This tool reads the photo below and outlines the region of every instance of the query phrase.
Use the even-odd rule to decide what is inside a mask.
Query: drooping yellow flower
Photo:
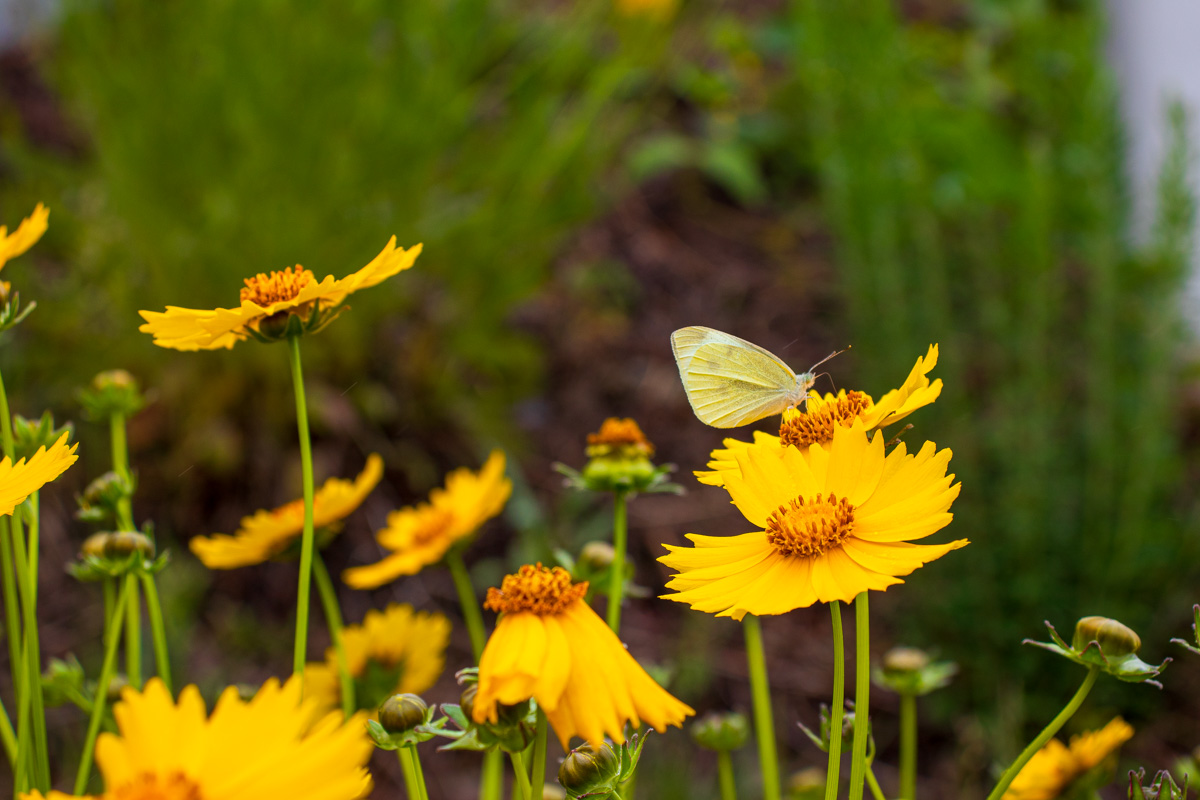
[[[294,314],[304,318],[321,317],[321,328],[336,316],[343,301],[353,292],[373,286],[413,265],[422,248],[420,244],[406,250],[397,246],[394,236],[381,253],[365,266],[345,278],[335,279],[331,274],[318,282],[312,272],[298,265],[291,270],[275,271],[246,279],[240,294],[241,303],[237,308],[195,309],[168,306],[164,312],[138,311],[146,321],[138,330],[153,335],[155,345],[185,351],[229,348],[259,332],[261,324]]]
[[[505,576],[500,589],[490,588],[485,607],[501,615],[480,659],[478,689],[473,710],[475,722],[498,721],[497,703],[512,705],[533,697],[545,712],[565,750],[576,735],[599,748],[606,734],[616,743],[624,742],[624,724],[647,724],[662,732],[668,724],[678,726],[694,711],[661,688],[632,657],[614,633],[583,600],[588,583],[572,584],[569,574],[561,568],[548,569],[539,564],[522,566],[517,574]]]
[[[679,572],[666,585],[677,593],[662,596],[706,612],[741,620],[745,614],[780,614],[819,602],[850,601],[862,591],[886,589],[926,563],[967,544],[965,539],[935,546],[910,543],[944,528],[953,519],[948,510],[961,489],[946,472],[952,452],[928,442],[913,456],[902,443],[885,455],[883,433],[868,437],[861,420],[849,428],[837,427],[830,448],[815,444],[805,449],[755,443],[736,452],[739,471],[726,473],[725,486],[740,511],[760,530],[736,536],[687,535],[695,547],[672,547],[658,560]]]
[[[272,510],[261,510],[242,519],[240,527],[234,535],[216,534],[210,537],[194,537],[189,544],[191,550],[209,569],[229,569],[262,563],[285,552],[300,540],[303,532],[304,500],[299,499]],[[381,479],[383,471],[382,458],[371,453],[362,472],[354,481],[338,478],[330,478],[314,493],[313,512],[314,529],[331,528],[359,507]]]
[[[15,508],[30,495],[58,477],[77,460],[76,451],[78,444],[67,445],[68,433],[64,433],[50,448],[41,447],[28,460],[20,459],[14,464],[6,456],[0,463],[0,516],[12,514]]]
[[[1052,800],[1062,795],[1071,783],[1103,762],[1133,736],[1134,730],[1118,716],[1101,729],[1071,737],[1069,748],[1054,738],[1040,749],[1021,770],[1004,794],[1002,800]]]
[[[378,587],[403,575],[415,574],[426,566],[439,562],[453,545],[476,532],[482,524],[500,512],[511,493],[512,482],[504,476],[505,458],[502,452],[494,451],[478,474],[462,467],[447,476],[445,488],[433,489],[428,502],[394,511],[388,516],[387,527],[376,533],[378,544],[392,552],[377,563],[345,570],[343,580],[352,587],[362,589]]]
[[[613,456],[628,458],[653,456],[654,448],[640,428],[636,421],[630,418],[618,418],[612,417],[604,420],[599,431],[587,435],[587,455],[592,458]]]
[[[816,444],[827,445],[832,441],[835,430],[861,421],[867,431],[882,429],[906,417],[918,409],[935,401],[944,387],[941,379],[931,382],[926,375],[936,366],[939,352],[937,344],[932,344],[924,357],[919,357],[902,386],[887,393],[876,402],[864,392],[840,390],[837,394],[810,392],[803,410],[792,408],[784,410],[779,437],[755,431],[753,443],[730,438],[723,440],[724,448],[712,451],[708,470],[693,473],[701,483],[722,486],[726,474],[737,471],[736,455],[740,450],[755,445],[793,446],[803,448]]]
[[[22,254],[38,241],[48,228],[48,222],[49,210],[39,202],[30,216],[24,219],[13,233],[9,234],[6,226],[0,226],[0,269],[10,260]]]
[[[233,687],[225,690],[209,718],[197,687],[185,687],[176,704],[159,679],[150,680],[141,694],[127,687],[113,710],[120,734],[103,733],[96,744],[96,760],[105,783],[104,800],[256,800],[297,797],[309,800],[351,800],[367,795],[372,782],[364,766],[374,748],[358,717],[345,725],[340,712],[318,716],[315,699],[301,699],[301,683],[294,677],[281,687],[277,680],[269,680],[251,701],[242,701]],[[62,800],[71,796],[51,791],[47,800]],[[39,792],[21,795],[27,800],[43,800]]]
[[[391,604],[384,611],[370,610],[361,624],[348,626],[343,630],[343,642],[349,671],[355,682],[355,698],[358,708],[374,712],[388,697],[398,693],[422,693],[435,684],[444,667],[444,654],[451,627],[449,620],[439,613],[415,612],[410,605]],[[331,647],[326,652],[325,662],[307,664],[304,678],[306,696],[317,698],[321,708],[330,710],[341,707],[340,679],[335,650]]]

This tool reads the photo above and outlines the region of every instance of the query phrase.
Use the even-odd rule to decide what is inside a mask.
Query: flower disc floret
[[[804,557],[819,556],[826,551],[842,544],[852,533],[854,521],[854,508],[846,498],[837,498],[832,493],[824,497],[820,494],[806,501],[802,496],[780,506],[768,519],[766,529],[767,539],[782,555]]]
[[[785,446],[805,447],[831,441],[836,427],[849,427],[874,405],[872,399],[861,391],[843,392],[829,400],[813,392],[804,410],[789,408],[783,414],[780,432],[781,443]]]
[[[540,616],[561,614],[570,604],[586,595],[589,582],[572,583],[570,574],[562,567],[546,568],[540,562],[535,565],[523,565],[517,573],[505,577],[500,588],[489,588],[484,607],[498,613],[531,612]]]
[[[637,423],[631,418],[607,418],[602,424],[600,430],[587,436],[587,455],[591,457],[618,455],[626,457],[641,456],[650,457],[654,452],[654,447],[647,439]]]

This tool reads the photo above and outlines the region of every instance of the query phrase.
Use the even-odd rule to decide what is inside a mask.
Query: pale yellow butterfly
[[[798,375],[778,357],[767,350],[733,335],[706,327],[692,326],[674,331],[671,337],[672,348],[689,402],[697,417],[706,424],[720,428],[730,428],[742,426],[802,404],[815,381],[814,368],[838,353],[831,354],[808,371]]]

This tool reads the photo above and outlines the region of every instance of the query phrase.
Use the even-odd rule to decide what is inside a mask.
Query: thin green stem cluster
[[[834,600],[828,604],[831,611],[834,660],[834,683],[829,725],[830,732],[825,800],[836,800],[838,793],[840,776],[843,718],[845,699],[845,660],[841,606],[840,601]]]
[[[304,506],[304,517],[299,572],[297,611],[293,659],[293,674],[303,679],[303,672],[306,661],[309,608],[313,566],[314,544],[313,506],[314,498],[313,468],[306,399],[298,336],[290,336],[288,340],[291,370],[295,399],[299,444],[301,456]]]
[[[870,657],[868,592],[864,591],[857,596],[855,601],[856,619],[856,686],[854,728],[852,747],[852,758],[849,794],[850,800],[860,800],[863,796],[867,767],[866,754],[869,725]]]
[[[755,615],[747,615],[743,621],[754,711],[754,723],[762,777],[764,800],[780,800],[780,781],[769,685],[760,623]]]

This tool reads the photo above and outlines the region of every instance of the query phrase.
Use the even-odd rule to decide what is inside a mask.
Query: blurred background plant
[[[47,241],[22,265],[21,293],[39,307],[0,352],[18,411],[64,407],[99,368],[128,367],[156,396],[129,431],[144,507],[167,542],[233,527],[241,515],[291,499],[300,483],[292,472],[290,394],[283,366],[260,347],[179,359],[136,332],[138,308],[233,306],[242,277],[295,263],[339,276],[364,264],[391,235],[427,246],[416,268],[363,297],[308,350],[318,479],[353,468],[367,451],[384,454],[390,476],[363,513],[371,523],[434,486],[448,466],[475,465],[496,442],[514,452],[511,538],[479,542],[472,557],[479,587],[496,581],[506,566],[604,535],[605,507],[561,490],[550,463],[582,464],[584,435],[608,416],[635,416],[692,494],[639,500],[629,522],[637,582],[655,593],[664,579],[651,560],[692,527],[740,533],[725,503],[686,477],[721,439],[690,416],[666,344],[672,328],[703,323],[752,339],[801,367],[850,342],[831,370],[838,383],[878,393],[893,386],[930,342],[941,342],[942,400],[913,419],[920,435],[952,447],[963,488],[954,529],[974,544],[879,602],[896,640],[934,649],[963,666],[955,686],[931,700],[920,771],[933,796],[970,797],[993,756],[1009,757],[1075,676],[1018,647],[1042,622],[1102,613],[1130,623],[1150,646],[1182,633],[1197,576],[1196,507],[1182,480],[1194,471],[1195,391],[1178,306],[1195,222],[1182,110],[1171,112],[1175,144],[1162,168],[1156,226],[1146,243],[1131,237],[1115,91],[1102,58],[1105,14],[1095,0],[750,4],[502,3],[477,0],[319,4],[227,0],[189,5],[71,0],[39,38],[0,58],[0,216],[11,225],[42,199],[53,209]],[[294,588],[283,574],[209,576],[176,544],[179,577],[163,599],[197,627],[171,632],[209,685],[283,667],[289,642],[263,652],[262,621],[239,613],[237,598],[257,598],[263,620],[286,620]],[[635,600],[622,633],[675,664],[674,691],[699,710],[746,707],[736,630],[651,600]],[[815,718],[830,679],[824,615],[798,614],[766,622],[793,768],[820,763],[792,722]],[[650,742],[641,790],[662,798],[706,796],[712,776],[688,780],[686,740]],[[1164,763],[1196,745],[1194,728],[1166,717],[1131,754]],[[422,577],[384,595],[407,603],[454,601],[450,584]],[[377,557],[362,526],[333,548],[338,565]],[[1130,722],[1198,702],[1170,694],[1165,703],[1138,692]],[[895,722],[884,705],[875,726],[883,762],[895,760]],[[83,533],[62,514],[58,546],[72,554]],[[82,652],[68,623],[48,647]],[[84,446],[90,472],[99,475],[103,449]],[[367,608],[358,594],[344,598],[349,619]],[[47,501],[47,546],[54,546],[53,505]],[[1092,702],[1117,704],[1114,687]]]

